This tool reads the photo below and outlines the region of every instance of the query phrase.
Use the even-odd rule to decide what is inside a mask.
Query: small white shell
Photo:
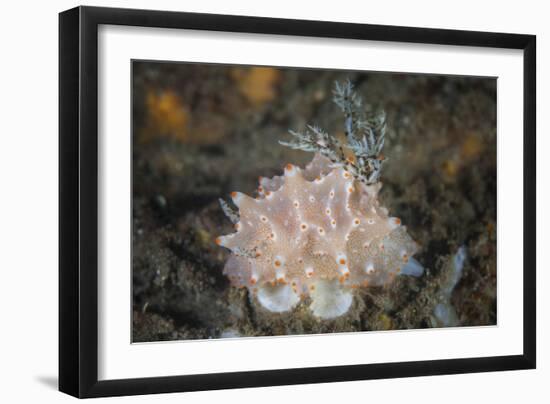
[[[257,295],[258,300],[263,307],[272,312],[284,312],[293,308],[299,301],[299,297],[292,289],[289,285],[279,285],[271,286],[267,284],[259,288]]]
[[[350,289],[347,289],[341,286],[338,281],[330,281],[320,280],[314,284],[314,288],[311,293],[312,301],[310,308],[315,316],[325,319],[330,319],[338,317],[346,313],[349,309],[353,300],[353,296]]]

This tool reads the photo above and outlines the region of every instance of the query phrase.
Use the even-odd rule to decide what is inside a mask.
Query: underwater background
[[[453,76],[362,72],[136,61],[132,65],[132,165],[132,333],[134,342],[249,336],[283,335],[460,326],[496,325],[496,79]],[[406,224],[408,232],[421,247],[415,258],[426,268],[421,278],[400,276],[389,286],[357,289],[355,303],[347,314],[333,320],[319,320],[302,304],[289,313],[271,313],[252,302],[246,289],[232,288],[222,271],[229,252],[215,244],[216,237],[233,231],[217,200],[236,190],[252,195],[260,177],[280,176],[286,163],[304,166],[314,155],[280,146],[279,140],[290,140],[289,129],[300,131],[308,124],[316,124],[333,135],[344,136],[342,112],[332,103],[333,82],[350,79],[366,104],[384,109],[387,115],[387,134],[383,153],[388,159],[382,171],[381,204]],[[459,251],[467,257],[457,271]]]

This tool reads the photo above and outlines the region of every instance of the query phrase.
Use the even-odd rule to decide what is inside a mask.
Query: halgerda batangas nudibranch
[[[375,125],[360,121],[352,108],[350,122],[346,124],[348,141],[344,146],[354,150],[355,158],[345,158],[336,139],[315,128],[305,134],[291,133],[298,138],[298,142],[286,145],[304,150],[316,152],[314,159],[304,169],[288,163],[284,169],[284,175],[271,178],[260,177],[257,197],[251,197],[239,192],[231,193],[232,200],[239,212],[234,211],[222,200],[222,208],[234,223],[237,232],[216,238],[217,244],[232,251],[223,271],[234,286],[248,288],[263,307],[272,312],[290,311],[301,299],[309,296],[311,300],[310,308],[315,316],[326,320],[346,314],[352,303],[354,288],[388,284],[399,274],[419,276],[423,271],[422,266],[412,258],[418,248],[399,218],[388,216],[388,210],[379,204],[378,194],[382,184],[378,180],[378,171],[381,165],[370,161],[374,156],[380,160],[375,134],[363,145],[364,151],[352,142],[350,131],[377,129]],[[338,105],[338,91],[347,91],[348,98],[353,99],[355,109],[362,104],[352,97],[352,87],[349,82],[343,86],[336,85],[335,100]]]

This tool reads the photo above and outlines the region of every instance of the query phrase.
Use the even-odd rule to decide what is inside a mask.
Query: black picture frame
[[[343,23],[159,11],[86,7],[77,7],[59,14],[59,275],[59,390],[77,397],[96,397],[313,383],[525,369],[533,369],[536,365],[536,153],[536,36],[527,35]],[[523,51],[524,70],[523,109],[523,180],[524,221],[523,238],[523,351],[521,355],[308,368],[162,377],[99,381],[98,376],[98,73],[98,28],[100,24],[201,30],[386,41],[395,42],[519,49]]]

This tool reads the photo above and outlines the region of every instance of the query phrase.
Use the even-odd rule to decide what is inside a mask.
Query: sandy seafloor
[[[434,308],[443,301],[457,313],[452,325],[475,326],[496,324],[496,79],[486,78],[283,69],[214,65],[135,62],[133,68],[133,205],[132,216],[133,342],[151,341],[424,328],[444,325],[434,314]],[[304,130],[306,123],[315,123],[334,135],[343,133],[343,115],[330,99],[334,81],[349,78],[367,103],[386,110],[388,127],[384,155],[388,158],[382,173],[381,203],[407,226],[408,232],[422,247],[415,257],[426,269],[421,278],[398,276],[390,286],[358,289],[349,313],[330,322],[317,319],[309,312],[307,298],[290,313],[272,314],[251,300],[246,289],[232,288],[222,271],[229,252],[213,243],[216,236],[233,232],[232,224],[224,215],[217,200],[234,190],[254,194],[258,176],[280,175],[287,162],[303,166],[314,156],[310,153],[291,150],[278,144],[278,140],[290,140],[287,129]],[[461,278],[447,301],[442,295],[452,274],[450,261],[460,246],[465,246],[468,256]]]

